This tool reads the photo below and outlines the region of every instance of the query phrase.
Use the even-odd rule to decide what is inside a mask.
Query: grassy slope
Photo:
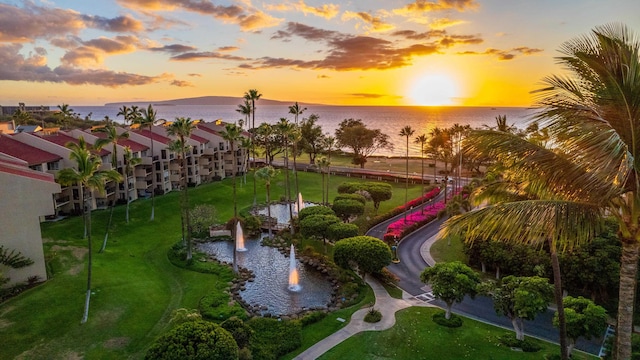
[[[338,359],[342,360],[389,359],[399,360],[428,359],[515,359],[543,359],[545,354],[552,354],[560,351],[557,346],[543,341],[534,340],[544,348],[540,351],[535,353],[514,352],[509,348],[499,344],[498,337],[509,331],[473,320],[465,318],[462,327],[453,329],[443,327],[434,323],[431,319],[432,313],[443,310],[432,308],[413,307],[398,312],[396,325],[392,328],[381,332],[362,332],[346,340],[318,358],[324,360]],[[574,354],[574,359],[596,359],[584,354]]]
[[[83,225],[79,217],[42,225],[45,242],[45,252],[54,275],[48,282],[0,305],[0,335],[5,345],[0,347],[0,358],[13,358],[21,354],[28,358],[59,358],[83,355],[88,358],[141,358],[149,344],[166,329],[171,311],[177,308],[197,308],[199,299],[210,291],[223,291],[230,277],[226,276],[219,277],[182,270],[171,265],[166,256],[168,248],[180,239],[179,193],[156,197],[156,220],[149,221],[151,200],[140,200],[131,204],[131,224],[124,224],[124,206],[117,207],[114,213],[114,224],[106,252],[102,254],[97,253],[103,238],[108,211],[93,212],[93,240],[94,256],[93,291],[88,323],[80,326],[86,286],[86,270],[83,259],[86,254],[86,241],[82,239]],[[231,179],[190,189],[191,205],[202,203],[212,204],[217,208],[220,221],[225,221],[233,215]],[[306,200],[319,201],[321,197],[320,176],[312,173],[299,173],[300,187]],[[247,185],[238,186],[238,209],[250,207],[253,199],[253,178],[248,177]],[[397,190],[392,200],[381,204],[381,213],[400,204],[404,199],[403,184],[393,184]],[[272,198],[277,199],[284,193],[283,175],[274,183]],[[343,181],[358,181],[358,179],[331,177],[332,197],[336,194],[335,188]],[[260,182],[257,187],[259,202],[265,200],[264,187]],[[420,189],[416,187],[410,189],[410,197],[420,194]]]

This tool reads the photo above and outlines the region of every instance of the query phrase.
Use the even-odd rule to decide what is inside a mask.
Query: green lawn
[[[436,262],[446,262],[459,261],[466,264],[467,258],[463,251],[463,244],[461,238],[458,236],[452,236],[449,243],[448,239],[441,239],[432,244],[430,251],[432,256]]]
[[[544,359],[544,355],[559,353],[559,346],[537,340],[533,340],[543,347],[541,351],[534,353],[525,353],[512,350],[499,343],[498,337],[509,331],[470,319],[465,318],[462,327],[453,329],[440,326],[434,323],[431,318],[434,313],[442,310],[431,308],[413,307],[396,312],[396,324],[393,328],[380,332],[372,331],[359,333],[346,340],[329,351],[319,358],[323,360],[343,360],[390,359],[398,360],[431,359],[443,360],[450,359],[492,359],[496,360],[523,359]],[[573,359],[596,359],[595,355],[591,357],[581,353],[574,353]]]
[[[142,358],[147,348],[156,337],[167,330],[171,312],[178,308],[196,309],[202,296],[213,291],[223,291],[232,275],[228,269],[218,276],[190,271],[172,266],[167,257],[167,250],[180,239],[179,193],[176,192],[156,197],[155,221],[149,221],[151,200],[139,200],[131,204],[131,222],[127,225],[124,221],[125,206],[118,206],[114,212],[114,223],[105,254],[96,253],[103,239],[108,211],[96,211],[92,213],[93,225],[92,229],[94,256],[92,297],[88,323],[80,325],[84,303],[86,284],[86,241],[82,239],[83,225],[81,218],[76,217],[53,223],[42,223],[45,253],[52,276],[49,281],[0,305],[0,336],[4,340],[0,350],[0,359],[20,357],[32,359],[68,358],[82,357],[96,359]],[[205,202],[216,207],[220,223],[228,220],[233,214],[231,179],[190,189],[191,206]],[[301,192],[306,200],[317,201],[321,200],[320,175],[313,173],[299,173]],[[249,177],[246,185],[238,183],[238,209],[249,208],[253,200],[253,179]],[[319,324],[316,334],[304,341],[307,346],[336,330],[336,320],[327,319],[328,325]],[[381,213],[404,202],[404,184],[394,184],[395,198],[381,204]],[[277,199],[284,193],[283,174],[273,184],[272,198]],[[338,183],[359,179],[331,176],[331,197],[335,196]],[[264,184],[258,183],[258,202],[264,202],[265,196]],[[420,193],[419,187],[411,187],[411,197]],[[356,308],[336,316],[348,317]]]

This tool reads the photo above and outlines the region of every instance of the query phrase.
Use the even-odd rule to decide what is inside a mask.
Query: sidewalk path
[[[380,283],[375,279],[367,276],[366,281],[374,291],[375,297],[375,303],[374,308],[382,313],[382,317],[381,321],[376,323],[370,323],[364,322],[364,318],[370,308],[365,308],[358,310],[352,315],[349,323],[343,328],[317,343],[305,351],[294,358],[294,360],[314,360],[332,348],[353,335],[363,331],[379,331],[391,328],[395,323],[395,313],[402,309],[413,306],[428,306],[428,304],[417,300],[407,299],[396,299],[391,297]]]

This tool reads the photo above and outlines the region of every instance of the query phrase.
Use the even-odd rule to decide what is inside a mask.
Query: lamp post
[[[394,243],[396,243],[392,246],[391,247],[392,253],[393,251],[393,256],[392,263],[400,263],[400,261],[397,255],[398,242],[398,238],[396,235],[394,238]]]

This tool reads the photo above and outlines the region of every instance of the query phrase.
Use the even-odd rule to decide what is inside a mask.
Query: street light
[[[391,249],[393,253],[393,256],[392,263],[400,263],[400,261],[397,255],[398,241],[398,237],[394,235],[394,239],[395,245],[391,246]]]

